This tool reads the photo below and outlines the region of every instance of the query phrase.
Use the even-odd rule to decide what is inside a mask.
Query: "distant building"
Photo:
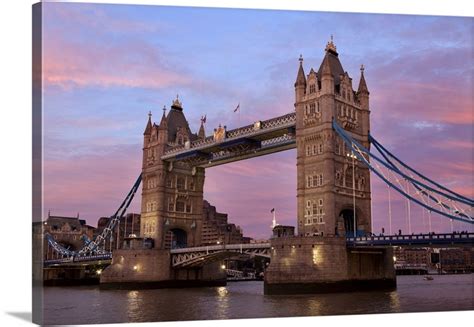
[[[140,214],[134,213],[129,213],[122,217],[115,228],[111,238],[107,237],[104,244],[102,245],[107,252],[112,249],[122,248],[124,238],[134,234],[138,236],[140,233],[140,222],[141,218]],[[101,217],[98,221],[97,229],[96,229],[94,234],[94,238],[101,234],[104,229],[108,224],[110,219],[109,217]]]
[[[440,263],[439,268],[444,272],[450,273],[474,271],[474,248],[450,248],[448,249],[440,249],[439,254],[439,261]]]
[[[85,220],[79,218],[79,213],[76,217],[56,216],[52,216],[48,213],[48,218],[43,224],[43,233],[47,233],[51,235],[56,242],[68,249],[74,251],[81,249],[84,245],[86,237],[90,239],[94,237],[95,228],[89,225],[87,225]],[[52,259],[56,254],[47,246],[47,242],[45,239],[45,247],[44,259]]]
[[[394,249],[395,263],[402,265],[404,264],[414,266],[414,265],[419,266],[429,267],[431,263],[431,255],[432,249],[428,248],[411,248],[397,247]]]
[[[211,205],[208,201],[204,200],[203,203],[203,221],[201,241],[202,245],[214,245],[219,243],[224,244],[229,244],[250,243],[251,238],[247,237],[244,237],[240,227],[228,222],[228,214],[217,212],[216,207]]]

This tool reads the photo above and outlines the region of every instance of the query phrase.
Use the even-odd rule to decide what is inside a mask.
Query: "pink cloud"
[[[83,44],[69,42],[52,37],[45,40],[43,67],[43,80],[46,86],[59,86],[63,88],[91,86],[107,87],[111,86],[157,88],[162,88],[174,85],[186,85],[191,83],[191,78],[167,68],[157,50],[139,41],[123,43],[119,45],[107,44],[87,46]],[[131,58],[130,53],[139,54],[140,60]]]

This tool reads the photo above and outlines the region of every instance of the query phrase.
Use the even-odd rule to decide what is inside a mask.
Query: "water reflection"
[[[132,290],[134,291],[129,291],[127,294],[127,306],[126,304],[127,311],[127,315],[129,319],[129,321],[136,321],[140,314],[140,306],[141,300],[140,295],[140,291]]]
[[[392,312],[400,312],[401,310],[400,305],[400,301],[398,293],[396,291],[392,291],[391,293],[390,291],[390,307],[392,310]]]
[[[219,287],[216,289],[217,293],[217,309],[216,313],[217,315],[217,319],[225,319],[229,317],[229,298],[228,293],[229,293],[226,287]]]
[[[349,314],[383,313],[394,312],[456,310],[473,310],[473,293],[472,275],[459,275],[455,276],[439,276],[429,283],[424,281],[418,276],[402,276],[398,278],[398,290],[391,292],[380,291],[326,294],[264,296],[262,282],[238,282],[230,283],[225,287],[176,289],[155,289],[134,291],[118,290],[101,290],[97,287],[48,287],[44,288],[45,325],[68,324],[134,322],[246,318],[279,317]]]

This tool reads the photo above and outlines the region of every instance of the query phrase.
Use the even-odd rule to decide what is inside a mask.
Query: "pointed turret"
[[[151,135],[152,127],[151,117],[152,115],[151,111],[149,111],[148,116],[149,116],[146,128],[144,132],[144,135]]]
[[[205,136],[205,131],[203,121],[201,121],[201,125],[199,130],[198,133],[198,137],[202,139],[203,139],[207,136]]]
[[[295,85],[294,83],[295,89],[295,102],[301,102],[305,94],[306,88],[306,78],[303,67],[303,59],[302,55],[300,55],[299,62],[300,62],[296,80]]]
[[[164,106],[163,109],[163,114],[160,123],[157,127],[158,133],[158,142],[162,144],[166,144],[168,140],[168,120],[166,114],[166,106]]]
[[[368,87],[367,86],[364,75],[364,69],[365,69],[363,65],[361,65],[361,75],[358,90],[358,94],[362,94],[364,93],[368,95],[369,95]]]
[[[296,87],[301,86],[306,86],[306,79],[303,67],[303,58],[301,54],[299,60],[300,63],[299,68],[294,86]]]
[[[159,129],[167,129],[167,123],[166,110],[166,106],[164,106],[163,109],[163,114],[159,125]]]

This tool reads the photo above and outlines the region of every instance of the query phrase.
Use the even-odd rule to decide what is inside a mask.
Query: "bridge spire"
[[[144,132],[144,135],[150,135],[151,133],[152,128],[152,124],[151,119],[152,115],[151,111],[149,111],[148,116],[148,120],[146,128]]]
[[[167,123],[166,110],[166,106],[163,106],[163,114],[159,125],[159,129],[160,127],[161,129],[167,127]]]
[[[299,67],[295,84],[295,87],[302,86],[306,87],[306,79],[303,67],[303,58],[301,54],[300,53],[299,62]]]
[[[365,80],[364,73],[365,68],[363,64],[362,64],[360,68],[361,72],[360,82],[359,83],[358,92],[359,94],[364,93],[369,94],[368,88]]]
[[[201,117],[201,123],[200,128],[198,133],[198,137],[202,139],[206,138],[205,137],[205,133],[204,124],[206,121],[206,115]]]

